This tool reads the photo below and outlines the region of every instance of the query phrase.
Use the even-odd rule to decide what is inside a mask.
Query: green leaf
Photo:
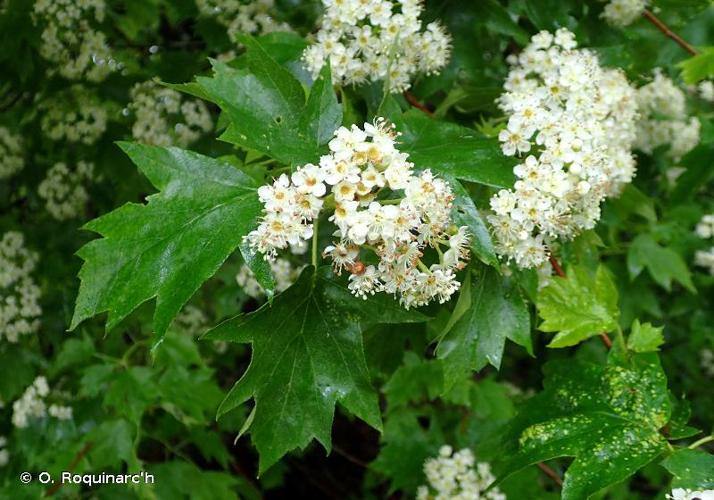
[[[416,110],[411,110],[398,117],[392,113],[386,117],[394,121],[398,131],[402,134],[399,138],[400,150],[410,155],[410,159],[419,170],[430,169],[435,173],[451,176],[463,180],[495,187],[511,187],[514,182],[513,168],[515,161],[502,153],[499,143],[496,139],[481,136],[474,130],[451,123],[437,121]]]
[[[674,477],[673,488],[685,488],[695,490],[714,489],[714,455],[709,454],[701,450],[683,448],[678,450],[663,461],[662,466],[666,468]]]
[[[449,182],[455,195],[455,199],[453,203],[453,223],[459,226],[467,226],[471,237],[471,242],[470,247],[474,255],[487,264],[496,267],[500,264],[495,251],[492,239],[490,233],[467,190],[462,185],[459,181],[452,179],[447,179]]]
[[[379,454],[376,460],[369,466],[390,479],[390,493],[398,490],[415,491],[420,484],[424,484],[423,473],[423,465],[426,459],[435,456],[439,448],[446,442],[441,430],[433,418],[430,422],[429,429],[424,429],[419,420],[420,415],[410,408],[398,408],[387,416]]]
[[[648,323],[640,324],[639,320],[635,319],[632,325],[630,334],[627,341],[628,348],[636,352],[647,352],[658,351],[660,346],[664,343],[663,332],[663,327],[655,327]]]
[[[667,291],[671,291],[672,281],[676,281],[693,293],[696,292],[689,270],[684,260],[676,251],[660,246],[649,234],[640,234],[632,242],[627,255],[627,264],[630,276],[633,281],[642,271],[646,267],[651,277]]]
[[[162,499],[220,500],[233,500],[237,499],[236,487],[243,479],[239,476],[235,476],[220,472],[206,471],[189,462],[169,461],[151,466],[150,472],[156,476],[154,487],[156,497]],[[259,494],[251,497],[238,497],[241,498],[259,498]]]
[[[530,335],[530,319],[527,307],[515,284],[502,276],[492,267],[480,266],[472,273],[470,295],[471,302],[469,308],[438,343],[436,354],[444,363],[445,392],[472,370],[480,370],[489,363],[496,368],[500,366],[506,339],[509,339],[524,347],[532,355],[532,343]]]
[[[666,379],[656,355],[632,355],[630,366],[625,367],[612,364],[604,366],[573,360],[563,360],[546,365],[544,391],[527,401],[511,424],[504,443],[501,480],[526,466],[559,457],[575,457],[566,473],[562,489],[562,499],[567,500],[586,499],[603,488],[622,481],[653,460],[669,446],[659,431],[669,420],[671,407],[667,392]]]
[[[119,468],[123,462],[132,467],[137,465],[137,460],[134,449],[134,438],[135,432],[132,426],[127,420],[106,420],[90,433],[87,440],[92,443],[88,456],[94,470],[101,470],[108,467]]]
[[[677,64],[682,69],[682,77],[685,83],[689,85],[695,84],[703,80],[713,78],[714,76],[714,47],[705,47],[701,49],[701,53]]]
[[[255,402],[254,414],[247,426],[260,455],[260,472],[265,471],[289,450],[305,447],[314,437],[329,451],[331,446],[331,425],[336,402],[375,428],[382,428],[377,395],[371,385],[363,348],[362,329],[374,323],[404,323],[427,320],[426,316],[414,311],[406,311],[389,297],[381,295],[362,301],[351,295],[347,288],[333,278],[329,269],[314,270],[311,266],[305,270],[293,286],[254,313],[234,317],[206,334],[204,338],[252,344],[253,352],[251,364],[220,406],[218,416],[222,415],[252,398]]]
[[[230,165],[195,153],[175,148],[163,148],[122,142],[121,147],[160,192],[148,197],[148,204],[130,203],[89,223],[85,227],[104,236],[85,245],[77,254],[85,261],[80,272],[81,284],[70,329],[74,329],[81,321],[103,312],[108,312],[107,330],[112,329],[142,303],[156,297],[156,306],[153,325],[156,343],[160,341],[172,320],[201,284],[213,275],[225,260],[239,245],[246,234],[255,227],[255,221],[261,211],[254,181]]]
[[[222,109],[230,121],[230,126],[220,138],[244,148],[256,150],[286,164],[303,164],[317,161],[323,148],[342,121],[342,111],[332,87],[329,66],[325,67],[314,84],[308,100],[301,84],[290,72],[275,61],[255,39],[246,36],[239,39],[248,49],[245,57],[245,67],[236,68],[214,61],[213,65],[214,73],[213,77],[198,77],[197,82],[206,97]]]
[[[548,345],[551,348],[573,346],[586,339],[604,332],[612,331],[618,327],[617,320],[619,315],[617,290],[605,266],[599,266],[593,280],[585,268],[575,267],[569,270],[567,277],[553,277],[550,283],[538,295],[537,308],[543,321],[539,327],[542,332],[559,332]]]
[[[384,391],[390,408],[405,405],[411,401],[417,402],[433,400],[443,392],[443,376],[442,363],[437,360],[428,360],[420,359],[414,352],[406,352],[404,359],[404,364],[397,369],[384,387]]]

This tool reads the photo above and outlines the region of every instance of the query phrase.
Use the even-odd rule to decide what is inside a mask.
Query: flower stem
[[[317,268],[318,260],[318,248],[319,220],[319,216],[314,219],[313,225],[312,248],[312,266]]]
[[[419,259],[417,262],[417,264],[420,270],[422,270],[422,271],[430,274],[431,272],[427,266]]]

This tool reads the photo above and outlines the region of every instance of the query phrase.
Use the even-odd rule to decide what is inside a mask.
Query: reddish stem
[[[71,463],[70,463],[66,471],[72,472],[83,458],[89,453],[93,446],[93,442],[88,442],[75,456]],[[63,482],[56,482],[56,483],[46,491],[45,496],[49,497],[53,495],[63,486]]]
[[[692,46],[675,33],[649,10],[644,10],[643,16],[668,37],[674,41],[691,55],[695,56],[699,54],[699,51]]]
[[[404,96],[410,105],[420,110],[431,117],[433,114],[431,110],[423,104],[419,102],[419,101],[410,91],[405,91]]]
[[[537,466],[550,478],[559,486],[563,486],[563,481],[557,473],[551,468],[547,465],[543,463],[538,463]]]

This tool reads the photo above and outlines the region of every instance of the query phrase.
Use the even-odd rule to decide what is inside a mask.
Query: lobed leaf
[[[84,320],[103,312],[108,312],[107,330],[112,329],[142,303],[156,297],[156,304],[153,325],[156,343],[160,342],[173,319],[202,283],[212,276],[253,227],[262,207],[258,199],[254,181],[228,163],[176,148],[165,148],[121,142],[122,148],[159,191],[147,198],[148,204],[129,203],[87,224],[85,228],[100,234],[103,238],[87,243],[77,254],[85,261],[79,274],[81,283],[70,328],[74,329]]]
[[[249,430],[260,455],[260,473],[264,472],[290,450],[305,447],[314,437],[329,451],[331,447],[331,426],[336,402],[376,429],[381,429],[381,419],[377,395],[371,385],[363,347],[362,330],[370,324],[419,322],[428,319],[418,312],[405,310],[390,297],[381,295],[363,301],[357,299],[326,269],[316,270],[309,266],[292,287],[255,312],[230,319],[206,334],[203,338],[252,344],[253,354],[249,367],[224,400],[218,411],[219,417],[250,399],[254,400],[255,406],[241,433]]]

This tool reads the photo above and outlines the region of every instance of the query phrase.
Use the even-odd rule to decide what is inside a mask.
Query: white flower
[[[675,85],[671,79],[664,75],[660,69],[655,69],[653,81],[637,89],[637,98],[640,114],[635,147],[650,155],[659,146],[670,145],[668,155],[676,162],[699,143],[700,135],[700,122],[696,117],[688,118],[686,108],[686,97],[683,91]]]
[[[45,417],[48,413],[48,409],[45,400],[50,394],[50,390],[45,376],[38,376],[30,386],[25,391],[21,397],[13,403],[13,407],[12,422],[15,427],[24,428],[28,426],[31,420]],[[49,415],[55,418],[65,420],[72,418],[72,411],[71,407],[51,404],[49,408]]]
[[[255,0],[248,2],[242,2],[238,0],[195,0],[200,13],[205,16],[216,17],[219,23],[227,27],[228,34],[231,39],[235,39],[237,33],[247,33],[258,35],[279,31],[293,31],[287,23],[277,22],[271,14],[275,9],[274,0]]]
[[[74,80],[85,79],[94,82],[102,81],[112,72],[123,67],[113,59],[104,34],[96,29],[96,24],[104,21],[105,9],[104,0],[36,0],[33,9],[33,21],[44,29],[41,36],[40,54],[53,64],[49,74],[58,73],[63,77]]]
[[[641,16],[649,4],[649,0],[610,0],[604,9],[601,15],[609,24],[620,27],[624,27],[632,24],[635,20]]]
[[[5,448],[7,444],[7,440],[4,436],[0,436],[0,468],[6,466],[9,461],[9,452]]]
[[[4,234],[0,242],[0,339],[4,338],[9,342],[14,343],[18,342],[21,336],[36,332],[40,326],[39,318],[42,312],[39,302],[41,293],[31,276],[37,262],[37,255],[24,247],[24,238],[22,233],[12,231]]]
[[[501,492],[499,488],[487,489],[496,479],[487,463],[476,463],[473,453],[467,448],[454,453],[451,446],[445,445],[440,448],[438,457],[428,459],[424,464],[424,472],[429,484],[419,487],[417,494],[417,500],[445,500],[449,499],[458,500],[506,500],[506,495]]]
[[[49,169],[45,178],[38,186],[38,195],[45,200],[47,210],[56,220],[65,220],[75,218],[81,215],[89,198],[85,185],[94,179],[93,164],[81,161],[74,168],[70,168],[64,163],[57,163]]]
[[[187,99],[175,90],[163,87],[152,81],[147,81],[136,84],[131,88],[130,95],[132,100],[127,109],[134,114],[134,122],[132,126],[132,135],[137,141],[147,144],[162,146],[176,145],[182,147],[186,147],[213,129],[213,123],[209,110],[202,101],[195,99]]]
[[[24,168],[24,162],[22,144],[20,136],[13,133],[5,127],[0,126],[0,180],[11,176]]]
[[[49,101],[40,104],[43,114],[41,121],[41,128],[45,135],[52,140],[59,141],[65,140],[69,142],[92,145],[103,135],[107,128],[108,114],[103,104],[96,95],[80,85],[73,85],[66,90],[62,92]]]
[[[708,80],[700,82],[697,88],[697,92],[699,93],[699,97],[704,100],[710,102],[714,102],[714,82]]]
[[[695,265],[702,267],[707,268],[710,274],[714,277],[714,245],[707,250],[700,250],[695,253]],[[714,239],[714,214],[708,214],[703,217],[696,227],[695,232],[702,239]]]
[[[418,74],[430,75],[439,72],[448,62],[451,50],[451,38],[439,23],[433,21],[423,29],[419,18],[423,9],[420,2],[412,0],[324,0],[325,13],[315,42],[304,51],[303,60],[308,70],[316,77],[323,66],[328,62],[331,66],[333,81],[337,84],[346,85],[359,84],[369,81],[388,81],[391,93],[404,91],[411,86],[410,80]]]
[[[554,34],[542,32],[534,36],[531,43],[518,56],[511,59],[513,66],[504,86],[506,91],[497,101],[508,118],[507,127],[499,133],[503,153],[508,156],[529,156],[513,169],[517,179],[512,190],[502,190],[492,197],[490,204],[494,213],[488,216],[496,237],[498,253],[524,268],[541,266],[548,258],[547,244],[558,238],[570,239],[584,230],[594,227],[600,215],[600,204],[606,197],[618,195],[625,183],[631,182],[636,166],[631,151],[635,138],[637,110],[634,90],[620,70],[602,68],[594,52],[576,48],[575,36],[566,29],[560,29]]]
[[[274,261],[270,262],[271,272],[273,276],[275,285],[274,289],[277,294],[289,288],[297,279],[305,266],[294,266],[288,259],[279,258]],[[240,269],[236,277],[236,281],[246,294],[252,298],[259,299],[265,297],[265,291],[255,278],[254,274],[247,265],[243,264]]]
[[[462,269],[469,257],[469,236],[465,227],[453,228],[451,220],[451,211],[454,197],[449,184],[426,170],[415,176],[407,155],[398,151],[395,142],[397,136],[392,126],[382,119],[377,119],[373,124],[339,128],[330,144],[331,154],[322,157],[318,166],[308,165],[297,169],[291,180],[285,175],[258,190],[259,199],[265,206],[260,226],[246,237],[249,245],[270,260],[275,259],[279,250],[287,249],[290,243],[303,242],[312,236],[312,223],[327,206],[335,208],[326,218],[338,228],[333,234],[340,240],[325,248],[322,256],[332,259],[334,271],[339,275],[344,269],[350,272],[349,290],[361,298],[383,291],[398,296],[404,307],[422,306],[433,300],[445,302],[460,288],[455,272]],[[366,265],[359,259],[362,252],[374,254],[378,259],[378,265]],[[432,261],[438,259],[438,263],[428,266],[421,259],[430,248]]]
[[[667,500],[714,500],[714,490],[700,490],[694,491],[689,489],[679,488],[674,488],[672,492],[666,495]]]

